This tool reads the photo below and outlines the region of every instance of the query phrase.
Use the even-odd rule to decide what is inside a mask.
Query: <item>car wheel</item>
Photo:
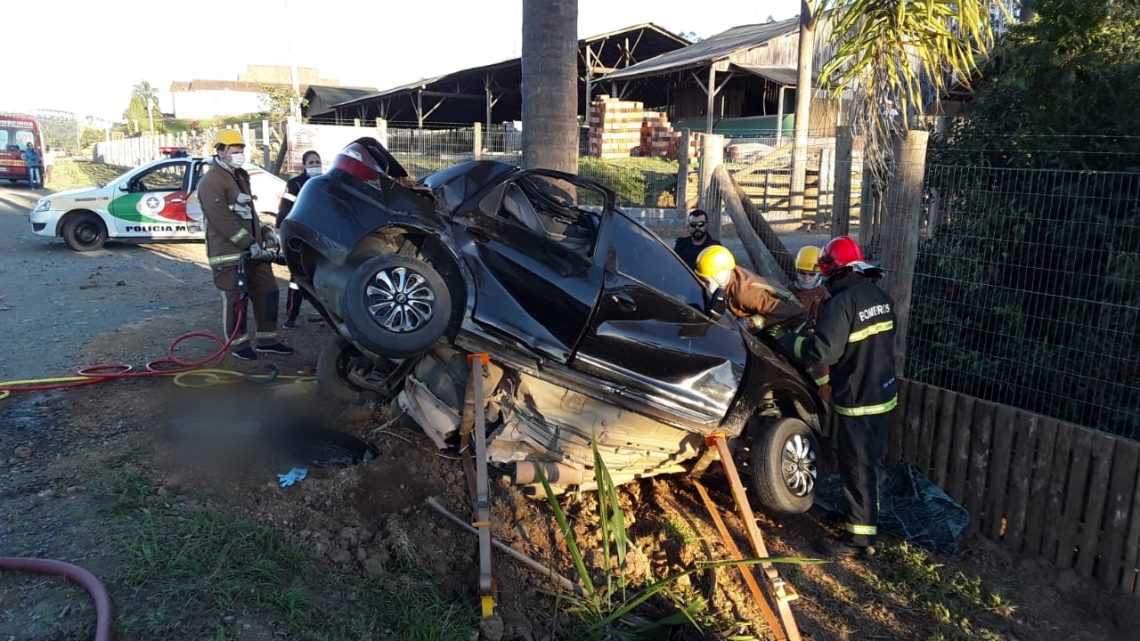
[[[372,373],[375,368],[370,360],[345,339],[339,337],[328,345],[319,353],[316,370],[316,376],[318,391],[323,397],[345,404],[360,404],[378,398],[378,394],[354,384],[350,378],[354,374],[365,377]]]
[[[363,347],[378,354],[393,358],[405,358],[423,352],[443,336],[448,328],[452,311],[451,295],[445,281],[436,269],[423,260],[403,255],[385,255],[372,258],[358,266],[348,279],[343,297],[344,311],[343,317],[349,330]]]
[[[102,247],[107,238],[107,230],[102,220],[93,213],[80,213],[71,215],[64,224],[63,231],[63,236],[68,246],[77,252],[84,252],[96,250]]]
[[[752,481],[761,502],[770,509],[784,513],[804,513],[813,505],[820,454],[817,438],[809,426],[799,419],[784,417],[761,424],[753,435],[751,453]]]

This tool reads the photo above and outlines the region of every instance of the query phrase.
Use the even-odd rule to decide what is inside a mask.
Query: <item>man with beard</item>
[[[675,242],[674,251],[689,267],[695,271],[697,267],[697,258],[704,249],[722,244],[710,235],[708,229],[708,214],[700,209],[695,209],[687,217],[691,235],[679,238]]]

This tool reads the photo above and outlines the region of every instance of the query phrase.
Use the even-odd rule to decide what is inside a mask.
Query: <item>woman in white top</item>
[[[45,150],[43,154],[44,178],[45,185],[52,181],[52,173],[56,156],[56,151],[49,147],[45,147]]]

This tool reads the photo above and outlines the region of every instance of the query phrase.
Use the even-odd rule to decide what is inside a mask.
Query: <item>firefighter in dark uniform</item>
[[[821,550],[835,556],[862,556],[873,552],[878,526],[878,483],[889,426],[890,414],[897,404],[897,383],[895,373],[895,317],[893,300],[874,283],[883,274],[880,269],[865,262],[859,245],[851,237],[841,236],[828,242],[819,256],[819,265],[832,297],[824,305],[813,334],[793,338],[793,352],[809,367],[829,365],[833,408],[837,416],[837,440],[839,465],[847,504],[847,515],[842,541],[822,541]]]
[[[243,331],[232,344],[238,347],[230,355],[242,360],[255,360],[258,352],[285,355],[293,353],[293,348],[278,342],[276,328],[279,292],[271,265],[273,254],[264,247],[277,245],[276,234],[267,226],[261,224],[254,208],[249,175],[243,168],[245,142],[236,130],[221,130],[216,138],[214,162],[200,182],[197,192],[206,225],[206,248],[215,286],[222,291],[224,328],[226,338],[248,327],[248,318],[243,317],[247,301],[241,300],[238,283],[239,262],[244,260],[246,287],[256,325],[253,341]],[[239,331],[237,324],[240,315],[244,325]]]
[[[302,171],[287,182],[286,191],[281,198],[276,219],[276,225],[278,229],[290,212],[303,185],[312,177],[322,174],[322,162],[319,153],[313,150],[308,150],[302,156]],[[286,302],[286,319],[281,326],[286,329],[292,329],[296,327],[296,322],[299,315],[302,299],[301,292],[298,285],[291,278],[289,283]]]

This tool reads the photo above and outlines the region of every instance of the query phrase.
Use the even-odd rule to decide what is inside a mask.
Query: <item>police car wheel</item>
[[[766,421],[754,426],[751,451],[751,468],[752,481],[761,502],[770,509],[785,513],[804,513],[813,505],[820,455],[819,445],[815,434],[807,424],[796,418],[785,417]]]
[[[94,251],[102,247],[107,239],[107,230],[102,220],[93,213],[84,212],[70,215],[66,220],[63,227],[63,236],[68,246],[74,250],[80,252]]]
[[[349,330],[362,347],[388,358],[404,358],[422,353],[443,336],[448,328],[452,314],[452,301],[449,289],[443,278],[431,264],[418,258],[402,255],[382,255],[370,259],[359,265],[348,278],[343,296],[343,318]]]

